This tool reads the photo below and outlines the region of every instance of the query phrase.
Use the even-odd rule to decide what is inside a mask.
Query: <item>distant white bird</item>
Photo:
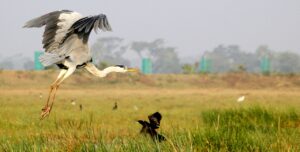
[[[57,78],[51,86],[49,95],[45,106],[42,111],[41,118],[42,119],[49,115],[53,105],[55,97],[56,92],[60,84],[68,77],[78,68],[83,67],[88,71],[94,75],[98,77],[105,77],[108,73],[113,72],[118,72],[122,73],[129,72],[134,72],[138,70],[129,68],[123,65],[118,65],[109,67],[102,70],[97,69],[95,65],[92,62],[92,58],[90,50],[88,46],[88,41],[90,33],[94,29],[95,33],[99,29],[103,31],[111,31],[111,27],[107,19],[106,15],[103,14],[92,16],[83,17],[82,15],[76,12],[67,10],[63,10],[61,11],[54,11],[31,20],[25,23],[24,27],[28,28],[45,26],[45,30],[43,36],[43,41],[42,41],[45,52],[40,58],[41,63],[45,66],[56,64],[61,70]],[[51,97],[51,103],[49,103]]]
[[[237,102],[243,102],[245,100],[245,96],[240,96],[237,100]]]
[[[39,95],[40,100],[41,99],[43,98],[42,93],[39,94]]]
[[[75,99],[72,99],[71,102],[71,103],[74,107],[76,104]]]

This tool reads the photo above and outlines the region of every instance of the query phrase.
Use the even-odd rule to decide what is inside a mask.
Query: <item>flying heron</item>
[[[82,15],[76,12],[67,10],[61,10],[52,12],[33,19],[25,23],[24,28],[40,27],[45,26],[45,30],[43,36],[43,48],[45,49],[45,53],[39,58],[41,62],[44,66],[48,66],[56,64],[61,70],[57,78],[51,85],[50,90],[46,104],[42,110],[41,119],[42,119],[49,115],[51,111],[54,101],[56,92],[61,83],[68,77],[78,68],[84,68],[88,71],[94,75],[98,77],[105,77],[108,73],[113,72],[118,72],[122,73],[129,72],[134,72],[138,69],[128,68],[123,65],[119,65],[108,67],[102,70],[97,69],[95,65],[92,62],[92,58],[90,50],[88,46],[88,41],[90,33],[93,29],[97,34],[97,29],[100,29],[102,31],[111,31],[111,27],[107,19],[106,15],[103,14],[92,16],[83,17]]]

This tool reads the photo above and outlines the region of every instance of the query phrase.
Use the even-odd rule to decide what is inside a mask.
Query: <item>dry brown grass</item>
[[[213,114],[217,111],[222,114],[229,113],[243,115],[259,111],[253,107],[258,106],[267,110],[267,114],[275,114],[273,119],[277,120],[277,116],[289,114],[289,110],[294,109],[299,116],[300,98],[300,76],[265,76],[233,73],[224,75],[152,75],[130,74],[112,74],[103,79],[96,78],[84,71],[73,75],[63,83],[58,92],[54,108],[49,118],[41,122],[38,117],[45,102],[49,85],[56,77],[58,71],[21,72],[15,71],[1,71],[0,76],[0,143],[0,149],[19,151],[32,151],[36,148],[40,148],[40,151],[81,151],[84,146],[111,147],[110,151],[140,151],[144,148],[159,151],[155,146],[161,146],[162,149],[167,151],[171,149],[167,144],[161,145],[154,145],[138,135],[141,126],[134,121],[141,119],[146,119],[147,115],[157,111],[161,112],[163,116],[160,132],[172,140],[179,151],[216,150],[226,150],[230,145],[238,149],[251,147],[257,150],[286,150],[290,147],[297,152],[298,139],[298,118],[294,120],[281,120],[288,123],[282,123],[282,134],[277,136],[276,125],[269,128],[275,130],[265,134],[259,130],[250,134],[248,129],[243,129],[242,135],[239,139],[246,139],[247,145],[243,145],[239,142],[235,143],[236,139],[224,128],[218,132],[211,127],[207,127],[202,118],[202,113]],[[236,99],[241,95],[247,95],[244,103],[237,103]],[[113,104],[118,101],[118,111],[112,111]],[[71,99],[76,99],[76,107],[70,104]],[[79,104],[83,104],[83,112],[79,111]],[[231,139],[233,143],[223,143]],[[219,142],[223,144],[221,148],[217,146]],[[263,124],[253,123],[258,127]],[[206,139],[211,144],[217,145],[207,145]],[[135,111],[134,106],[140,108]],[[39,98],[42,93],[42,99]]]
[[[205,89],[214,88],[245,89],[296,89],[300,88],[300,75],[277,75],[265,76],[256,74],[238,73],[219,74],[195,75],[186,75],[182,74],[178,75],[170,74],[150,75],[134,74],[119,74],[113,73],[102,79],[95,77],[83,70],[79,70],[64,82],[64,85],[69,88],[78,88],[82,87],[87,88],[114,88],[118,87],[131,88],[171,88],[175,89],[190,88],[194,88],[196,89],[201,88]],[[0,74],[0,88],[7,88],[11,87],[16,88],[45,88],[54,81],[59,71],[49,70],[44,71],[2,71]]]

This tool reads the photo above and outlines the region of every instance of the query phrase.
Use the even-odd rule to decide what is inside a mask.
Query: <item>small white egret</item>
[[[42,93],[39,94],[39,95],[40,100],[41,99],[43,98]]]
[[[237,102],[243,102],[245,100],[245,96],[243,95],[244,96],[240,96],[237,100]]]
[[[135,104],[133,108],[136,112],[138,109],[139,109]]]

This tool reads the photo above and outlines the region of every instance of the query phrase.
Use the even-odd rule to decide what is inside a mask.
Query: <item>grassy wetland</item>
[[[235,73],[220,75],[157,75],[123,74],[112,74],[103,79],[95,78],[84,71],[78,72],[66,80],[58,90],[57,97],[50,116],[41,121],[40,117],[41,109],[44,105],[49,91],[49,86],[59,72],[50,70],[38,72],[28,71],[0,71],[0,151],[131,151],[248,151],[300,151],[300,76],[294,75],[279,76],[279,75],[265,76],[241,73]],[[147,116],[157,111],[162,114],[161,126],[158,132],[164,135],[169,140],[161,143],[152,141],[150,137],[138,134],[142,126],[135,121],[140,119],[147,120]],[[244,95],[246,99],[242,102],[237,102],[237,98]],[[118,102],[118,110],[112,110],[114,102]],[[80,111],[79,105],[83,105]]]

